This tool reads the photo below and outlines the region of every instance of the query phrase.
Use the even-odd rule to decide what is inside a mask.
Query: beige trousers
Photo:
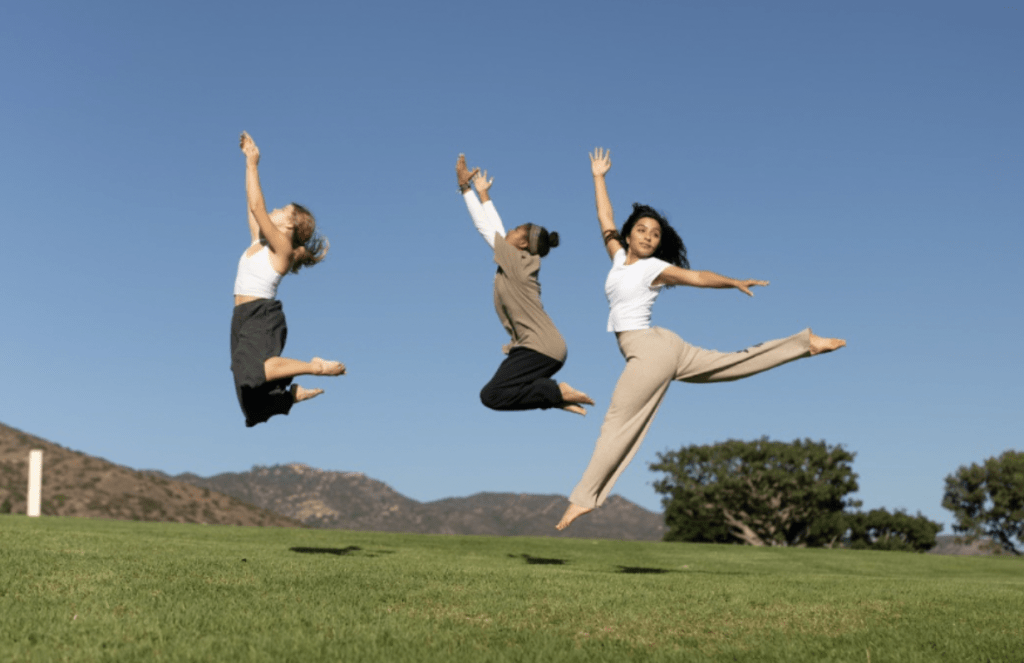
[[[699,383],[737,380],[803,357],[810,356],[810,330],[806,329],[788,338],[765,342],[738,352],[725,353],[692,346],[668,329],[654,327],[647,329],[619,333],[618,340],[621,351],[626,360],[626,366],[617,383],[589,465],[569,498],[572,504],[593,509],[605,501],[618,477],[631,461],[645,436],[672,380]]]

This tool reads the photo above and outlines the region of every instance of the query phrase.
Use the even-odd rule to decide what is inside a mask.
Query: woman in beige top
[[[519,410],[556,408],[584,415],[583,405],[594,405],[590,397],[565,383],[557,383],[551,378],[563,365],[567,356],[566,344],[541,303],[538,276],[542,257],[558,244],[558,234],[547,230],[536,224],[524,224],[506,233],[488,192],[493,182],[477,169],[471,171],[467,168],[464,155],[459,155],[456,166],[458,184],[475,225],[492,250],[498,267],[494,280],[494,302],[496,313],[512,340],[504,348],[507,356],[489,383],[480,392],[483,405],[496,410]],[[470,187],[471,179],[479,194],[480,200]]]

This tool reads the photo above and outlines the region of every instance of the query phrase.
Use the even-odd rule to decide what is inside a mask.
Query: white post
[[[31,450],[29,460],[28,502],[27,507],[27,515],[30,517],[37,517],[40,515],[41,493],[42,468],[43,454],[42,450]]]

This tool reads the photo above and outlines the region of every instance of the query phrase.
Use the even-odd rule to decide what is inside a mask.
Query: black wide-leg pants
[[[517,347],[511,350],[490,381],[480,392],[481,401],[486,407],[496,410],[514,410],[545,409],[563,406],[564,402],[558,384],[551,378],[565,363],[528,348]]]

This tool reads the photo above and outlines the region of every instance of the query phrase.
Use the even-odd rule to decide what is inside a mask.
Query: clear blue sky
[[[752,299],[736,292],[678,288],[661,295],[653,319],[696,345],[730,351],[812,326],[819,335],[847,337],[849,348],[731,384],[672,386],[644,445],[615,491],[647,508],[660,509],[648,466],[658,451],[734,438],[821,439],[853,451],[865,507],[905,508],[950,525],[940,503],[945,475],[1023,443],[1020,253],[1024,244],[1024,2],[744,2],[16,3],[5,7],[0,25],[0,196],[3,212],[3,350],[0,422],[126,466],[205,475],[289,462],[367,474],[420,501],[494,491],[568,494],[586,466],[622,361],[607,324],[603,285],[609,264],[599,238],[587,152],[599,144],[612,150],[609,190],[620,223],[635,200],[663,209],[683,235],[694,268],[772,281]],[[254,429],[246,429],[235,398],[228,356],[231,293],[238,257],[248,243],[239,132],[245,128],[261,146],[264,191],[271,207],[297,200],[312,209],[332,246],[327,262],[282,282],[291,356],[340,358],[349,376],[300,380],[328,393]],[[539,222],[563,237],[543,265],[544,304],[568,342],[569,358],[559,377],[590,393],[599,404],[585,419],[559,412],[495,413],[480,406],[477,394],[500,362],[504,333],[490,303],[494,265],[456,190],[453,165],[459,151],[496,177],[492,195],[508,226]]]

